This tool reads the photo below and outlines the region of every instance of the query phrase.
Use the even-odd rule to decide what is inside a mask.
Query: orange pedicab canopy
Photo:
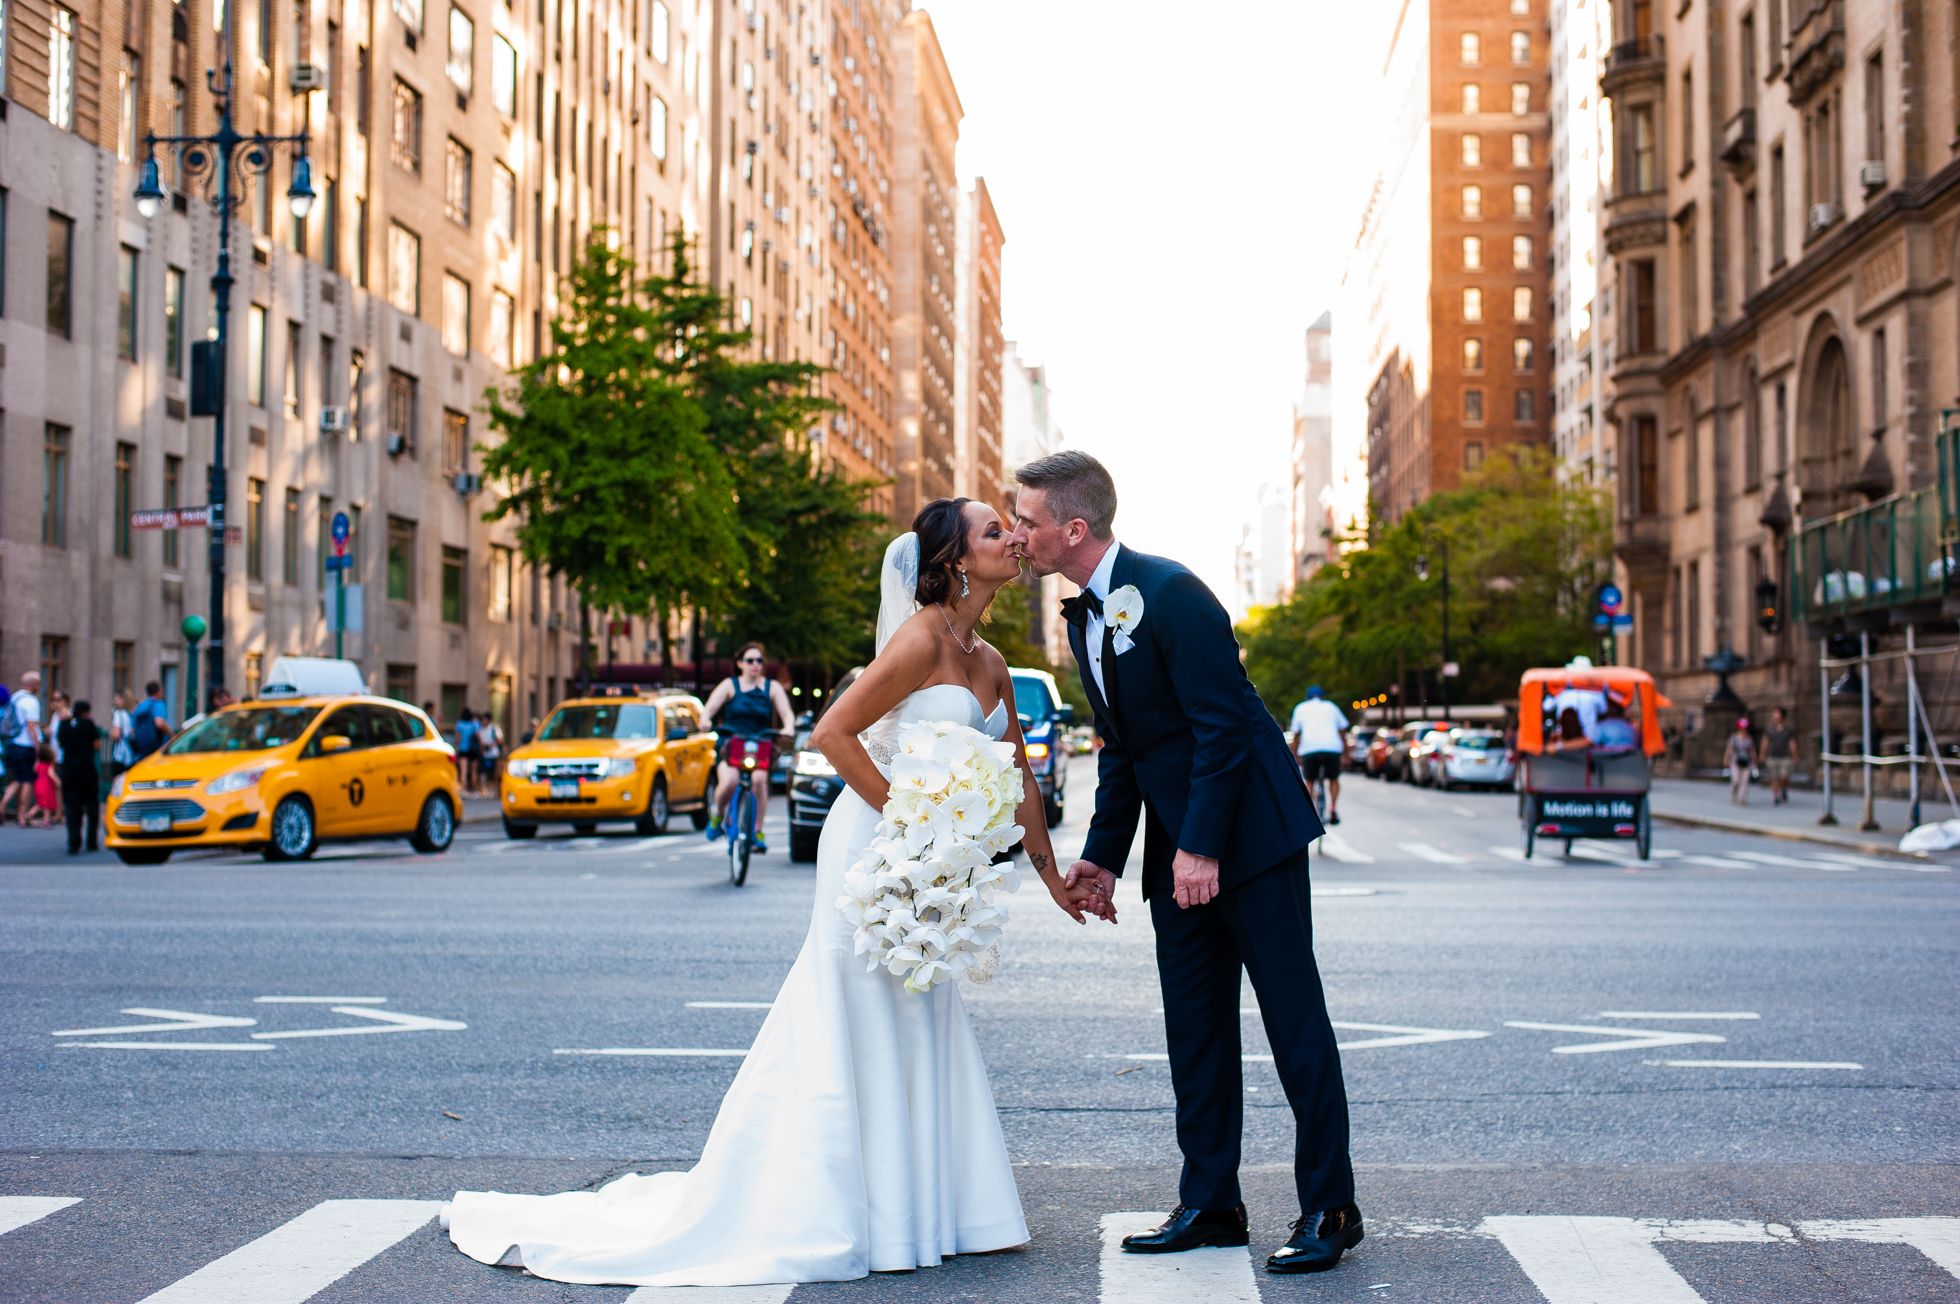
[[[1657,715],[1658,708],[1674,704],[1659,691],[1649,673],[1626,666],[1538,668],[1527,670],[1521,680],[1518,750],[1535,755],[1544,752],[1545,700],[1568,689],[1596,691],[1623,705],[1628,722],[1634,725],[1646,755],[1657,755],[1665,750]]]

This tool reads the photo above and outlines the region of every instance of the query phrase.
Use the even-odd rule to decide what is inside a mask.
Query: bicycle
[[[737,788],[731,801],[726,824],[728,847],[730,883],[739,888],[745,884],[755,839],[757,806],[754,785],[758,772],[766,784],[773,748],[772,742],[765,739],[732,738],[727,745],[726,762],[737,770]]]

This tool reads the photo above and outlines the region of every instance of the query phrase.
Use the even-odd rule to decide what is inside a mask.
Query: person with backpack
[[[4,743],[4,752],[7,786],[0,794],[0,810],[4,810],[10,800],[14,802],[19,827],[28,827],[30,813],[35,807],[34,791],[39,748],[44,740],[40,702],[36,694],[41,682],[39,673],[30,671],[22,677],[21,688],[12,694],[0,716],[0,743]]]
[[[151,680],[145,687],[146,697],[131,714],[132,730],[131,745],[135,760],[140,760],[157,751],[169,740],[173,732],[168,720],[168,707],[162,697],[160,683]]]
[[[501,729],[487,713],[480,717],[477,735],[477,746],[480,754],[481,780],[489,795],[495,797],[498,789],[498,766],[502,749],[502,738]]]

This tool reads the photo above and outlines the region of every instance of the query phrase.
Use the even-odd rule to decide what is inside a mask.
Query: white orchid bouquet
[[[1025,830],[1012,820],[1024,791],[1012,744],[995,741],[975,728],[944,722],[916,722],[901,727],[891,759],[891,788],[875,837],[861,860],[846,875],[837,908],[855,930],[855,953],[868,957],[867,972],[883,965],[915,994],[974,968],[997,941],[1008,913],[997,896],[1019,889],[1019,873],[1011,864],[993,862],[1020,841]]]

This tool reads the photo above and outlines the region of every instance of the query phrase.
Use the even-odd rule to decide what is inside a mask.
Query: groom
[[[1085,452],[1064,451],[1020,468],[1015,543],[1038,574],[1060,572],[1083,590],[1062,607],[1101,739],[1096,809],[1082,854],[1067,876],[1070,888],[1086,881],[1106,917],[1140,820],[1144,824],[1143,889],[1155,930],[1183,1169],[1178,1207],[1160,1228],[1125,1238],[1123,1249],[1146,1254],[1248,1244],[1248,1220],[1238,1181],[1242,1128],[1241,969],[1250,974],[1281,1081],[1297,1122],[1296,1180],[1302,1211],[1289,1240],[1266,1261],[1271,1273],[1330,1270],[1364,1235],[1349,1162],[1347,1108],[1337,1049],[1312,951],[1307,846],[1323,832],[1280,731],[1243,672],[1229,618],[1207,586],[1179,563],[1134,552],[1112,537],[1117,498],[1109,472]]]

